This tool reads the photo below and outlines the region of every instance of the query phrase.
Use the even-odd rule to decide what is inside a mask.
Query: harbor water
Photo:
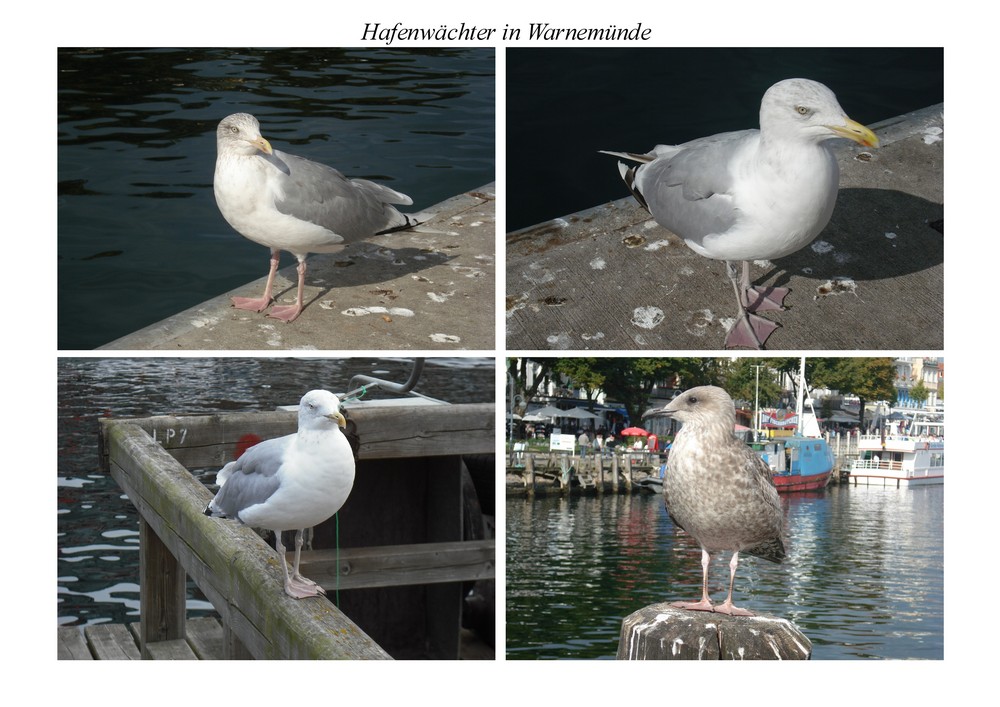
[[[139,620],[139,515],[112,477],[100,471],[98,453],[98,418],[103,417],[125,418],[164,414],[191,414],[270,411],[281,405],[295,405],[307,390],[321,387],[343,394],[354,375],[365,374],[401,383],[407,380],[412,367],[410,360],[402,359],[94,358],[62,358],[58,368],[57,599],[59,625],[87,625],[99,623],[124,623]],[[428,359],[415,391],[451,403],[494,402],[494,359],[440,358]],[[189,580],[188,617],[212,614],[212,607]],[[364,399],[392,396],[372,391]]]
[[[813,643],[813,659],[944,659],[944,591],[943,486],[896,489],[837,486],[822,492],[783,495],[788,556],[780,565],[742,554],[733,595],[737,606],[785,618],[796,624]],[[700,549],[691,537],[675,530],[657,493],[627,496],[516,498],[507,499],[507,659],[608,659],[615,658],[622,618],[643,606],[664,601],[697,600],[701,593]],[[729,576],[729,555],[713,557],[709,581],[710,594],[716,603],[724,600]]]

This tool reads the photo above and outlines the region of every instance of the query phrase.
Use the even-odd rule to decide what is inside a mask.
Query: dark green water
[[[850,118],[868,124],[944,101],[944,51],[940,48],[711,48],[509,48],[506,53],[507,91],[507,231],[512,231],[628,196],[613,157],[598,154],[598,149],[646,152],[658,144],[675,144],[721,132],[759,127],[760,99],[768,87],[782,79],[797,77],[814,79],[829,86]]]
[[[784,495],[789,552],[781,566],[748,556],[741,557],[734,593],[736,605],[790,619],[813,641],[813,659],[944,659],[943,582],[943,485],[905,490],[837,487],[820,494]],[[592,498],[508,499],[507,508],[507,659],[574,659],[615,658],[622,617],[657,601],[700,599],[700,550],[690,537],[676,534],[657,494]],[[729,556],[713,558],[709,588],[714,600],[725,598]]]
[[[260,50],[218,49],[62,49],[58,55],[58,345],[61,350],[94,348],[266,274],[268,251],[237,234],[219,215],[212,190],[218,122],[234,111],[257,115],[263,134],[276,148],[334,166],[350,177],[376,180],[413,197],[413,213],[495,180],[495,66],[493,49],[432,49],[409,51],[376,48]]]

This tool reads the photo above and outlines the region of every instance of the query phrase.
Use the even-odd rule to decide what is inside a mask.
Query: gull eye
[[[239,132],[239,128],[235,126],[230,126],[230,129],[231,133],[236,134],[240,133]]]
[[[695,404],[699,401],[698,400],[697,396],[693,395],[690,395],[688,399],[688,403],[691,404]]]
[[[799,105],[795,109],[798,114],[802,115],[806,115],[809,113],[809,109],[807,107]]]

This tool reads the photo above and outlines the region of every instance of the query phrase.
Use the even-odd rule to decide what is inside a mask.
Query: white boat
[[[918,485],[944,484],[944,437],[892,435],[886,436],[884,440],[880,435],[864,435],[858,441],[860,455],[851,465],[849,482],[854,485],[869,485],[902,488]]]

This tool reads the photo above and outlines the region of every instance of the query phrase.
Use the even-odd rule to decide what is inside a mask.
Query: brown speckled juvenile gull
[[[702,548],[703,592],[701,600],[696,602],[674,602],[673,606],[693,610],[710,611],[741,616],[753,616],[752,612],[732,606],[732,592],[739,553],[743,552],[775,562],[781,562],[785,555],[782,537],[783,518],[779,498],[768,467],[754,451],[734,436],[735,405],[725,390],[713,386],[691,388],[677,397],[664,408],[647,412],[643,418],[665,416],[680,421],[682,426],[673,442],[663,483],[664,498],[669,515],[675,524],[696,539]],[[708,573],[711,554],[731,551],[729,592],[724,603],[713,607],[708,595]]]
[[[259,312],[267,308],[272,300],[271,292],[282,249],[292,253],[298,260],[297,298],[295,305],[275,305],[268,316],[290,322],[302,312],[307,254],[337,252],[344,244],[417,225],[415,218],[400,213],[391,204],[412,205],[410,197],[382,185],[361,179],[349,179],[331,167],[273,149],[268,141],[261,136],[258,120],[247,113],[236,113],[222,120],[217,129],[217,159],[214,180],[214,190],[217,204],[226,221],[243,236],[271,249],[270,269],[264,293],[260,298],[233,297],[233,307]]]
[[[770,87],[763,96],[760,109],[760,129],[723,133],[676,145],[658,145],[648,153],[606,152],[641,164],[631,167],[619,162],[620,173],[638,202],[650,212],[656,222],[678,235],[698,255],[724,261],[740,307],[725,340],[725,347],[761,348],[777,325],[753,312],[782,309],[788,288],[750,286],[748,260],[771,260],[793,253],[811,243],[827,225],[833,212],[839,184],[839,167],[826,142],[833,138],[846,138],[868,147],[879,143],[870,129],[848,118],[831,89],[815,81],[795,78],[781,81]],[[742,274],[738,276],[735,261],[742,261]]]

